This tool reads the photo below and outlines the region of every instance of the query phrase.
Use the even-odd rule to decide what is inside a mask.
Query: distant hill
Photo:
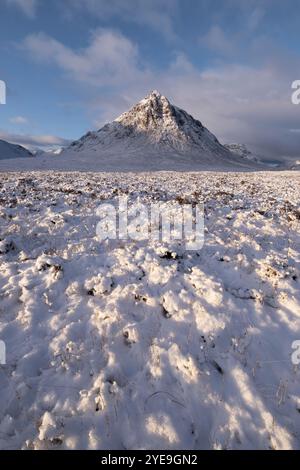
[[[5,159],[12,159],[34,157],[34,155],[29,151],[23,147],[19,145],[9,143],[3,140],[0,140],[0,160]]]

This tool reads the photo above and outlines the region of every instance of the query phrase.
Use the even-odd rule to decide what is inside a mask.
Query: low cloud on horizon
[[[21,145],[30,150],[34,150],[38,149],[47,150],[52,148],[61,147],[67,146],[70,142],[69,140],[60,137],[48,135],[41,135],[17,134],[7,132],[0,129],[0,140],[4,140],[10,143],[15,144]]]

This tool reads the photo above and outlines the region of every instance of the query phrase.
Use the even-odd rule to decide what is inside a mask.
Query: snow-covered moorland
[[[300,370],[291,360],[293,341],[300,339],[299,246],[300,242],[299,225],[300,176],[296,173],[176,173],[136,174],[48,173],[1,173],[0,179],[0,340],[6,343],[6,365],[0,366],[0,449],[47,449],[205,449],[284,449],[300,447]],[[143,202],[175,200],[180,203],[205,202],[205,243],[202,250],[186,252],[180,242],[164,247],[155,242],[111,241],[101,243],[96,239],[97,209],[100,202],[112,200],[120,194],[127,194],[132,201],[138,198]]]

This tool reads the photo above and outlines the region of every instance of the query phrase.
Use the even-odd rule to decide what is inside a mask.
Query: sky
[[[157,89],[173,103],[184,109],[198,119],[224,143],[239,142],[273,161],[300,158],[300,107],[291,103],[292,82],[300,78],[300,5],[299,0],[150,0],[0,0],[0,80],[5,81],[7,88],[7,103],[0,106],[0,138],[32,148],[66,145],[70,141],[80,137],[89,130],[97,129],[128,109],[152,90]]]

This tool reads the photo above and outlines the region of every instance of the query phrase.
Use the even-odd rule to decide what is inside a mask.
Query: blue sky
[[[0,0],[0,78],[6,82],[8,89],[7,104],[0,107],[0,138],[27,145],[39,146],[58,145],[79,137],[88,130],[98,128],[127,109],[153,89],[158,89],[173,102],[198,118],[223,142],[237,141],[246,143],[253,149],[275,159],[282,157],[297,159],[300,140],[300,107],[291,104],[291,82],[300,78],[299,55],[300,7],[296,0],[170,0]]]

